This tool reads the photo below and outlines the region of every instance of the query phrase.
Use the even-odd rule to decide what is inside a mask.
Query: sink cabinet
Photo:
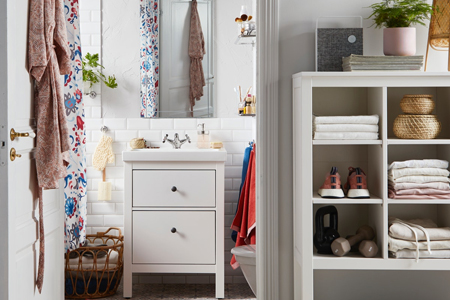
[[[124,298],[132,298],[132,275],[138,273],[213,273],[216,278],[216,298],[224,298],[224,163],[227,155],[225,150],[215,151],[199,150],[181,151],[168,150],[166,155],[163,150],[155,151],[127,151],[123,152],[125,179],[125,216],[124,229],[125,233],[124,262]]]

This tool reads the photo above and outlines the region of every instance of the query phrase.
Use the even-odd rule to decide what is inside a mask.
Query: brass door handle
[[[17,158],[23,157],[22,156],[22,155],[17,153],[15,148],[11,148],[10,153],[10,160],[13,161]]]
[[[11,141],[14,141],[16,137],[28,137],[35,138],[35,136],[36,136],[34,132],[28,133],[29,132],[24,133],[20,133],[15,131],[13,127],[10,132],[10,137]]]

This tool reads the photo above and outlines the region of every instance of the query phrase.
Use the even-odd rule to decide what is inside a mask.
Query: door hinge
[[[6,166],[6,158],[7,156],[5,155],[7,148],[7,142],[5,138],[6,126],[4,125],[0,125],[0,167],[2,166]]]

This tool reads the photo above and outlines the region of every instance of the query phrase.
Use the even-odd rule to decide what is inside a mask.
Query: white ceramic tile
[[[225,181],[225,190],[232,190],[233,188],[233,180],[230,178],[225,178],[224,183]]]
[[[101,106],[92,106],[92,118],[100,118],[102,117],[101,110]]]
[[[193,130],[197,129],[197,123],[196,119],[174,119],[174,129],[177,130],[181,129],[184,130]]]
[[[90,203],[97,202],[98,200],[97,201],[98,197],[98,193],[97,190],[93,190],[95,191],[87,191],[86,198],[87,196],[87,202]]]
[[[92,34],[91,37],[91,45],[96,46],[101,46],[101,34]]]
[[[240,188],[241,183],[242,179],[240,178],[234,178],[232,179],[233,183],[233,188],[231,189],[235,190],[239,190]]]
[[[210,133],[210,140],[212,141],[229,142],[233,141],[233,137],[232,132],[231,130],[211,130]]]
[[[248,142],[252,141],[252,131],[250,130],[233,130],[233,141],[238,142]]]
[[[127,120],[124,118],[104,118],[103,121],[104,121],[104,125],[108,127],[109,130],[125,130],[127,127]]]
[[[219,118],[209,118],[207,119],[197,119],[197,124],[205,123],[205,129],[208,130],[218,130],[222,128],[221,125],[221,119]]]
[[[85,122],[86,129],[96,130],[100,130],[100,129],[103,125],[103,119],[97,118],[90,118],[92,119],[87,119]]]
[[[124,192],[122,191],[112,191],[111,194],[111,202],[118,203],[123,203],[124,201]]]
[[[115,179],[114,181],[114,185],[115,189],[113,190],[120,191],[124,191],[124,179],[122,178],[120,179]]]
[[[88,23],[92,21],[92,15],[90,10],[80,10],[79,13],[80,22],[81,26],[80,28],[82,28],[84,23]]]
[[[86,106],[84,108],[85,118],[85,122],[90,119],[93,118],[92,115],[92,107]]]
[[[105,226],[114,227],[122,227],[124,222],[123,217],[123,215],[105,215],[104,218],[104,224]]]
[[[142,137],[143,138],[148,142],[162,141],[161,137],[162,135],[162,131],[160,130],[139,130],[138,133],[138,137]]]
[[[112,146],[114,154],[115,153],[121,153],[127,149],[127,143],[125,142],[113,142]]]
[[[247,118],[249,117],[245,118],[244,123],[245,121],[245,129],[248,130],[252,130],[253,119],[254,120],[256,120],[256,118]]]
[[[176,132],[177,134],[178,132],[179,138],[181,140],[185,139],[185,134],[184,130],[163,130],[161,135],[160,140],[162,141],[165,135],[168,134],[168,138],[173,140]],[[166,144],[170,145],[167,141]]]
[[[123,167],[123,163],[122,154],[116,154],[115,159],[115,165],[118,167]]]
[[[244,276],[233,276],[233,283],[236,284],[242,284],[247,283],[247,282]]]
[[[89,226],[91,227],[95,227],[104,226],[104,216],[102,215],[89,215],[88,218]]]
[[[91,215],[92,213],[92,208],[91,203],[87,203],[86,205],[87,211],[87,215]]]
[[[92,179],[92,190],[94,191],[98,191],[98,183],[103,180],[100,178],[96,179]]]
[[[100,48],[102,47],[96,46],[83,46],[83,53],[88,53],[88,52],[92,54],[99,53],[100,53],[101,49]],[[89,101],[91,100],[89,97]]]
[[[106,202],[105,200],[105,202],[91,203],[92,209],[92,214],[97,215],[109,215],[114,214],[116,213],[115,204],[115,203]]]
[[[93,142],[87,142],[86,145],[86,152],[89,153],[94,153],[95,149],[97,145],[97,143]]]
[[[127,121],[127,129],[130,130],[146,130],[150,129],[150,119],[140,118],[128,118]]]
[[[144,276],[140,275],[139,277],[139,281],[138,282],[142,284],[162,284],[163,279],[163,276]]]
[[[173,130],[174,126],[174,120],[172,119],[151,119],[150,122],[150,127],[151,129],[160,130]]]
[[[242,167],[234,166],[226,166],[225,169],[225,178],[241,178],[242,174]]]
[[[80,29],[81,27],[82,29],[83,34],[101,34],[101,23],[99,22],[88,22],[84,23],[81,23]]]
[[[86,130],[85,134],[86,132],[85,139],[86,137],[86,142],[91,142],[92,140],[92,131],[88,130]]]
[[[172,275],[174,276],[163,276],[163,283],[166,284],[185,284],[186,282],[186,277],[184,276],[178,276]]]
[[[232,208],[232,204],[230,203],[225,203],[225,214],[231,214],[233,213]]]
[[[115,130],[115,141],[118,142],[130,142],[133,138],[137,138],[138,136],[138,131],[136,130]]]
[[[231,155],[233,156],[232,164],[236,166],[242,166],[243,164],[244,155],[243,153],[241,154],[235,154]]]
[[[86,170],[87,171],[86,174],[87,178],[95,179],[96,178],[101,178],[102,176],[101,172],[92,167],[87,167]]]
[[[83,46],[91,46],[91,34],[81,34],[80,37],[81,42]],[[81,24],[81,27],[85,27],[85,25],[83,24]]]
[[[79,9],[82,10],[100,10],[101,8],[101,1],[99,0],[80,0],[79,5]]]
[[[92,234],[95,234],[99,232],[106,232],[109,228],[110,227],[98,226],[95,226],[91,227],[91,230]]]
[[[187,133],[190,138],[192,144],[196,145],[196,143],[198,140],[198,135],[196,130],[186,130],[185,133],[186,135]]]
[[[116,209],[116,214],[119,215],[124,215],[124,203],[116,203],[115,207]]]
[[[123,179],[123,175],[124,171],[122,167],[107,167],[106,170],[106,178],[109,179]]]
[[[248,142],[223,142],[224,146],[227,151],[227,153],[232,154],[243,154],[245,150],[248,146]]]
[[[196,276],[186,276],[186,283],[189,284],[209,284],[209,276],[207,275],[198,275]]]
[[[224,129],[245,129],[245,120],[242,118],[222,118],[221,121],[221,128]]]
[[[225,202],[229,203],[230,202],[237,202],[239,198],[239,192],[238,190],[234,190],[232,191],[225,191]]]
[[[91,12],[91,21],[94,22],[101,22],[101,11],[99,10],[94,10],[92,11]]]

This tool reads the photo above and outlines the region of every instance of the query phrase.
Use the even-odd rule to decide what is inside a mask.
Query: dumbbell
[[[360,227],[354,236],[352,236],[348,239],[340,238],[342,237],[336,239],[332,242],[331,247],[333,254],[337,256],[343,256],[347,254],[351,250],[351,246],[356,244],[362,241],[368,240],[372,240],[375,236],[374,231],[370,226],[365,225]],[[373,255],[374,246],[372,249],[368,243],[364,243],[364,246],[359,248],[362,255],[366,256],[367,255]],[[366,251],[370,249],[371,251]]]
[[[375,242],[371,240],[365,240],[361,242],[359,246],[359,252],[365,257],[369,257],[367,258],[373,257],[377,254],[378,250],[378,248]]]

